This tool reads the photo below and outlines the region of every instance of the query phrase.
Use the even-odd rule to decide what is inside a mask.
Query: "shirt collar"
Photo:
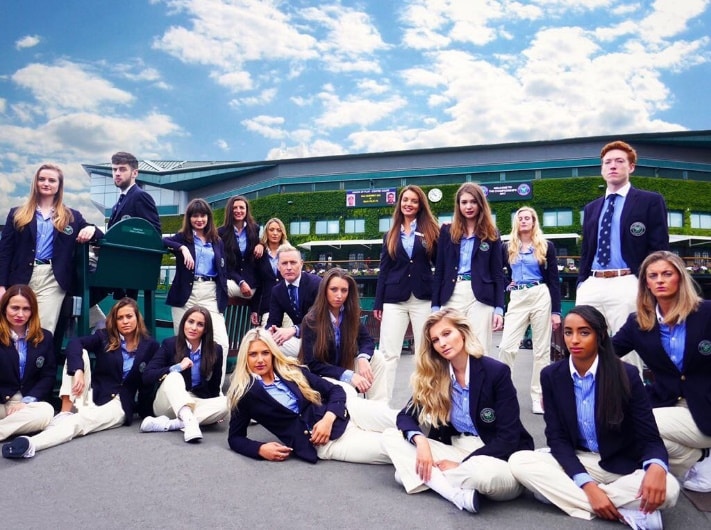
[[[605,198],[606,198],[613,193],[614,193],[622,197],[626,197],[626,196],[629,192],[631,187],[631,183],[629,181],[627,184],[618,190],[614,192],[610,192],[609,190],[606,191]]]
[[[292,285],[296,286],[298,290],[300,283],[301,274],[299,274],[294,282],[291,283],[287,282],[287,286]]]
[[[334,326],[338,324],[338,318],[334,317],[333,313],[329,310],[328,313],[330,317],[331,322]],[[339,317],[344,312],[345,306],[346,305],[342,305],[339,311]]]
[[[466,385],[464,386],[468,386],[468,384],[470,376],[470,368],[469,359],[467,359],[465,371],[465,377]],[[450,362],[449,365],[449,372],[452,383],[456,382],[456,378],[453,367],[452,366]]]
[[[27,327],[22,337],[19,336],[14,330],[10,329],[10,338],[14,341],[12,342],[16,342],[21,339],[25,341],[27,333]]]
[[[416,230],[417,225],[417,221],[415,218],[409,225],[411,233],[414,233]],[[405,233],[405,229],[404,225],[401,225],[401,233]]]
[[[596,378],[596,374],[599,362],[599,356],[596,357],[591,366],[588,370],[582,377],[583,378],[590,374],[592,375],[594,380]],[[569,358],[569,367],[571,376],[575,381],[575,376],[580,377],[573,363],[572,354]]]
[[[193,354],[201,352],[202,342],[199,344],[198,349],[194,352],[192,351],[192,347],[189,341],[186,340],[186,344],[189,352]]]

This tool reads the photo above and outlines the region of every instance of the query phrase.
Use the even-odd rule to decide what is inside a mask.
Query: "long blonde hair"
[[[14,221],[15,228],[19,231],[23,230],[25,226],[29,225],[35,217],[39,202],[38,181],[40,172],[46,169],[57,172],[59,184],[58,190],[54,197],[53,203],[54,211],[52,221],[55,228],[61,232],[75,219],[70,209],[63,204],[63,192],[64,176],[60,167],[53,164],[44,164],[38,168],[34,175],[28,200],[15,212]]]
[[[248,351],[252,343],[259,341],[263,342],[271,352],[273,369],[281,379],[291,381],[297,385],[300,391],[307,400],[316,405],[322,405],[321,396],[319,392],[311,388],[302,371],[301,366],[296,359],[285,356],[280,350],[270,333],[261,328],[255,328],[248,331],[242,339],[238,353],[236,367],[230,379],[230,385],[227,395],[229,405],[231,409],[236,409],[240,401],[249,390],[255,382],[255,378],[247,366]]]
[[[657,301],[647,284],[647,270],[654,262],[665,261],[675,269],[679,275],[678,291],[673,305],[664,317],[665,324],[673,326],[683,322],[692,313],[698,309],[702,300],[697,291],[694,280],[686,270],[684,261],[674,253],[667,251],[657,251],[647,256],[640,266],[638,281],[638,292],[636,306],[637,311],[636,320],[642,330],[649,331],[653,329],[656,322],[656,309]]]
[[[547,242],[541,229],[536,211],[532,207],[524,206],[515,213],[512,225],[512,229],[508,245],[508,257],[509,263],[514,263],[518,261],[521,247],[521,241],[519,235],[519,214],[525,211],[531,213],[533,222],[532,229],[532,244],[536,261],[540,264],[546,263],[547,247]]]
[[[429,424],[433,427],[437,428],[448,423],[450,419],[451,403],[451,379],[449,369],[449,362],[440,355],[434,348],[430,335],[431,327],[444,320],[448,320],[462,335],[467,355],[477,358],[484,356],[484,350],[473,331],[467,318],[457,310],[450,308],[445,308],[430,315],[426,321],[422,331],[423,335],[417,357],[415,370],[411,377],[411,385],[413,389],[413,395],[408,407],[415,410],[420,424]]]
[[[450,230],[450,236],[453,243],[459,244],[462,237],[466,232],[466,222],[459,206],[461,196],[465,193],[472,195],[479,208],[475,221],[475,236],[481,240],[486,240],[493,241],[499,238],[497,228],[492,216],[491,210],[483,190],[478,184],[470,182],[465,182],[459,188],[455,196],[454,212],[453,219]]]

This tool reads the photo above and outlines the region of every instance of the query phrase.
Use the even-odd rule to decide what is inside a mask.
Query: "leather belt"
[[[195,276],[195,281],[202,282],[216,282],[215,277],[205,276]]]
[[[532,287],[540,285],[543,282],[539,281],[531,281],[533,282],[528,282],[509,286],[509,290],[519,290],[528,289]]]
[[[610,270],[602,270],[592,271],[592,276],[598,278],[609,278],[626,276],[632,274],[632,271],[629,269],[614,269]]]
[[[471,281],[471,274],[463,274],[461,275],[457,275],[457,278],[456,276],[457,281]]]
[[[52,263],[52,259],[35,259],[34,262],[35,265],[49,265]]]

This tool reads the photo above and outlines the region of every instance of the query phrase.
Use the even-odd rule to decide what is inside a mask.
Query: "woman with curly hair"
[[[507,460],[514,451],[533,448],[533,440],[520,421],[516,392],[507,366],[492,358],[485,356],[467,318],[456,310],[450,308],[435,312],[425,321],[421,348],[416,359],[416,367],[411,380],[413,391],[410,401],[397,417],[397,429],[386,432],[384,445],[396,469],[396,480],[403,485],[407,493],[415,493],[431,488],[461,509],[474,513],[479,512],[479,494],[500,501],[516,498],[523,490],[509,470]],[[424,426],[429,428],[428,435],[424,436]]]

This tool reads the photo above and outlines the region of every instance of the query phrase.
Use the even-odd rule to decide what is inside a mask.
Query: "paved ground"
[[[227,424],[205,429],[201,445],[184,444],[181,433],[140,434],[137,425],[94,434],[39,453],[34,459],[19,462],[0,459],[0,480],[4,490],[0,497],[0,528],[112,529],[141,528],[389,528],[587,529],[622,528],[620,524],[601,521],[584,522],[566,516],[555,508],[537,503],[529,494],[507,504],[483,501],[480,515],[464,514],[432,492],[408,496],[393,480],[393,467],[321,462],[315,466],[295,460],[279,463],[253,461],[230,451],[226,442]],[[544,445],[542,417],[531,414],[528,393],[531,361],[530,350],[521,350],[514,373],[522,408],[522,420],[540,446]],[[711,514],[698,512],[682,494],[678,506],[663,515],[667,530],[711,528]],[[413,366],[412,355],[402,356],[394,405],[402,406],[408,398],[407,382]],[[250,427],[251,437],[267,440],[274,439],[261,426]]]

